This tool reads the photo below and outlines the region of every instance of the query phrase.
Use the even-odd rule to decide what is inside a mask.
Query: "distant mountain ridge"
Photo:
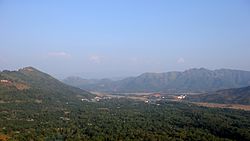
[[[20,101],[25,102],[29,102],[42,101],[46,103],[50,103],[52,104],[56,102],[62,102],[64,103],[68,101],[80,101],[81,98],[90,98],[94,96],[90,93],[86,91],[65,84],[49,75],[38,70],[32,67],[25,67],[27,68],[20,69],[17,71],[11,71],[5,70],[1,72],[0,73],[0,101],[9,103],[10,102]]]
[[[231,104],[241,104],[250,105],[250,86],[246,86],[248,87],[238,88],[230,89],[220,90],[215,92],[204,94],[196,95],[192,95],[188,96],[186,100],[192,101],[195,102],[205,102],[214,103]]]
[[[130,77],[117,81],[113,81],[108,79],[94,80],[83,79],[79,77],[68,77],[62,81],[68,84],[91,91],[110,92],[171,92],[204,92],[220,90],[220,89],[237,88],[246,86],[250,85],[250,71],[235,70],[227,69],[210,70],[203,68],[195,69],[191,69],[181,72],[176,71],[161,73],[145,73],[140,75],[136,77]]]

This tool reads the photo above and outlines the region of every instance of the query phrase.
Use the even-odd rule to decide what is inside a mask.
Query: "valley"
[[[250,0],[71,0],[0,0],[0,141],[250,141]]]
[[[134,93],[116,94],[112,94],[96,92],[91,92],[101,98],[104,97],[104,99],[121,98],[123,98],[135,100],[142,101],[149,104],[153,101],[164,101],[183,102],[189,102],[184,97],[182,100],[181,96],[185,95],[188,98],[190,96],[200,95],[200,93],[191,93],[172,94],[174,95],[168,94],[159,94],[158,92],[158,96],[155,97],[154,95],[156,94],[152,93]],[[191,103],[200,106],[208,107],[213,108],[225,108],[243,110],[250,111],[250,105],[236,104],[230,103],[232,104],[224,104],[204,102],[190,102]]]
[[[238,139],[245,140],[249,140],[250,112],[239,110],[235,110],[216,108],[204,108],[191,103],[168,101],[157,101],[156,103],[148,104],[143,101],[124,98],[113,98],[97,101],[99,102],[89,102],[85,101],[76,103],[66,103],[61,106],[46,108],[45,105],[28,103],[19,103],[14,105],[10,103],[1,104],[0,125],[0,132],[11,140],[25,141],[26,140],[113,140],[186,140],[233,140]]]
[[[250,140],[250,116],[249,105],[233,104],[217,104],[205,102],[208,95],[214,95],[210,101],[216,101],[217,95],[234,98],[235,93],[238,94],[237,98],[237,102],[241,102],[239,96],[243,96],[245,101],[248,97],[248,93],[249,87],[233,89],[220,90],[213,93],[200,93],[182,92],[178,93],[148,92],[117,93],[99,92],[90,92],[64,84],[51,76],[32,67],[28,67],[13,71],[6,71],[0,72],[0,110],[0,139],[4,141],[38,141],[42,140],[49,141],[99,141],[108,140],[112,141],[123,140],[127,141],[134,140],[146,140],[150,141],[159,140],[176,140],[180,141],[193,140],[214,140],[238,140],[245,141]],[[17,84],[23,84],[23,87],[17,87]],[[226,98],[224,102],[230,102]]]

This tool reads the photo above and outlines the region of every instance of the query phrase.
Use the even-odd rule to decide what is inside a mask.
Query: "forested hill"
[[[197,95],[192,95],[187,97],[187,101],[188,100],[196,102],[206,102],[215,103],[232,104],[241,104],[250,105],[250,86],[247,87],[231,89],[221,90],[212,93]]]
[[[88,90],[92,91],[111,92],[203,92],[214,91],[222,89],[235,88],[244,87],[250,85],[250,71],[234,70],[228,69],[210,70],[201,68],[199,69],[190,69],[183,72],[178,72],[176,71],[172,72],[160,73],[145,73],[139,76],[126,78],[118,81],[114,81],[106,79],[96,80],[92,80],[82,79],[78,77],[70,77],[65,79],[64,82],[70,85],[82,88]]]
[[[36,102],[40,103],[45,102],[45,103],[50,102],[52,103],[56,101],[58,102],[73,101],[80,100],[78,99],[85,98],[92,98],[93,96],[92,94],[88,92],[65,84],[56,79],[51,76],[36,69],[31,67],[25,67],[27,68],[20,69],[17,71],[7,71],[7,70],[0,72],[0,99],[2,103],[17,101],[22,102]]]

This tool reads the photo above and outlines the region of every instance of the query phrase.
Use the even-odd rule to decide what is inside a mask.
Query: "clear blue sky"
[[[210,69],[228,68],[237,69],[250,70],[250,0],[129,0],[98,0],[80,1],[70,0],[66,1],[60,0],[43,0],[39,1],[29,0],[0,0],[0,70],[7,69],[15,69],[26,66],[33,66],[57,77],[61,78],[72,75],[78,75],[87,78],[120,77],[140,74],[144,72],[162,72],[176,70],[183,70],[196,67],[204,67]]]

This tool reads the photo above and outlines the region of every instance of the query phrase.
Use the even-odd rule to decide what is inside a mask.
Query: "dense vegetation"
[[[103,100],[99,102],[85,102],[61,104],[56,104],[51,107],[43,104],[31,103],[2,103],[0,109],[0,132],[11,137],[10,140],[18,140],[22,141],[31,140],[117,140],[201,140],[250,140],[250,112],[225,109],[208,108],[200,107],[187,103],[183,103],[164,101],[153,104],[147,104],[141,101],[137,101],[125,99],[113,99],[109,100]]]
[[[16,71],[5,71],[0,73],[0,79],[2,80],[0,84],[0,140],[21,141],[36,141],[40,140],[53,141],[66,141],[89,140],[100,141],[105,140],[109,141],[126,140],[149,140],[147,141],[168,140],[241,140],[250,140],[250,111],[198,107],[190,103],[180,102],[172,102],[164,100],[156,102],[150,103],[123,98],[118,99],[114,98],[101,99],[99,102],[92,100],[95,96],[85,91],[65,85],[52,77],[33,68],[29,67]]]

